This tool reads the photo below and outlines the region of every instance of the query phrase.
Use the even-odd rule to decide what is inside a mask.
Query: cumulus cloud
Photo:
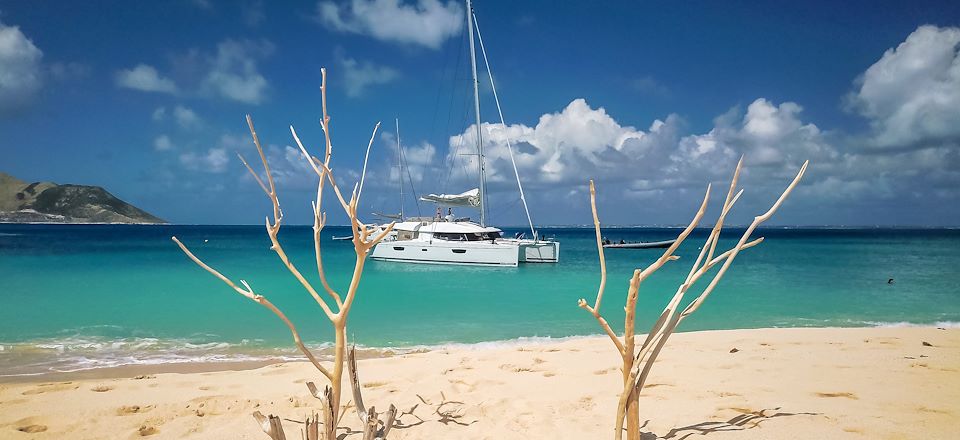
[[[43,83],[43,77],[41,67],[42,51],[33,44],[17,26],[7,26],[0,22],[0,115],[16,113],[30,105],[41,88]]]
[[[904,42],[885,52],[881,59],[867,69],[857,81],[858,88],[849,97],[850,106],[870,120],[873,128],[872,145],[881,148],[906,148],[934,146],[939,143],[960,141],[960,28],[953,27],[921,26],[908,36]]]
[[[264,40],[258,42],[246,40],[226,40],[218,44],[216,53],[210,60],[210,69],[203,81],[203,89],[210,94],[236,101],[251,104],[259,104],[265,99],[268,86],[267,81],[258,69],[258,61],[271,55],[274,50],[273,44],[268,41]]]
[[[446,39],[459,34],[462,28],[465,14],[459,2],[453,1],[443,2],[436,0],[417,0],[412,4],[407,4],[400,0],[352,0],[348,3],[340,5],[330,1],[320,1],[317,5],[317,20],[332,30],[365,35],[384,41],[423,46],[433,49],[438,49]]]
[[[651,76],[647,75],[633,79],[629,83],[630,87],[643,94],[661,97],[666,97],[670,95],[670,90],[664,85]]]
[[[181,128],[190,129],[199,127],[202,123],[201,118],[191,109],[181,105],[179,105],[174,108],[172,113],[174,119]]]
[[[167,109],[162,106],[157,108],[152,112],[151,117],[152,121],[163,121],[167,116]]]
[[[512,142],[517,165],[524,177],[535,182],[550,184],[580,182],[588,175],[601,173],[622,178],[632,174],[628,162],[644,163],[655,157],[666,158],[665,150],[675,145],[681,118],[671,115],[664,121],[657,120],[645,131],[620,124],[602,108],[593,108],[583,99],[576,99],[559,112],[541,115],[536,126],[531,127],[521,124],[508,125],[483,123],[482,126],[488,181],[493,183],[513,181],[507,142]],[[466,153],[473,153],[476,143],[475,125],[471,125],[464,132],[449,139],[448,162],[457,162]],[[475,174],[476,163],[472,157],[464,168],[466,174]]]
[[[840,161],[841,154],[831,143],[830,136],[815,125],[801,120],[802,107],[791,101],[777,104],[761,98],[751,103],[744,111],[736,107],[715,119],[713,129],[703,134],[687,133],[687,125],[681,117],[674,115],[655,120],[644,130],[620,123],[604,109],[591,107],[584,99],[576,99],[560,111],[542,115],[535,126],[491,124],[482,124],[488,186],[491,192],[515,191],[515,180],[506,141],[511,141],[518,169],[525,187],[568,200],[591,177],[618,188],[616,197],[646,199],[661,202],[682,200],[692,203],[707,182],[725,182],[742,154],[747,158],[748,175],[764,193],[788,179],[804,160],[809,159],[818,164]],[[475,158],[463,155],[473,153],[475,148],[475,126],[471,126],[461,134],[450,138],[445,160],[448,165],[428,171],[442,176],[449,172],[454,183],[449,190],[476,185],[477,167]],[[847,189],[862,188],[862,178],[850,177],[842,181]]]
[[[161,135],[154,139],[153,146],[155,151],[168,151],[174,149],[174,145],[169,136],[165,135]]]
[[[124,69],[117,72],[115,76],[115,81],[117,86],[147,92],[175,93],[179,90],[174,81],[168,78],[161,76],[153,66],[141,63],[130,69]]]
[[[347,95],[351,97],[360,97],[368,87],[390,83],[399,77],[399,73],[394,69],[389,67],[376,65],[367,61],[361,62],[351,58],[347,58],[340,60],[344,70],[345,86]]]
[[[180,155],[179,160],[184,167],[191,170],[200,171],[211,173],[220,173],[224,172],[229,161],[225,148],[211,148],[204,152],[197,153],[195,152],[187,152]]]

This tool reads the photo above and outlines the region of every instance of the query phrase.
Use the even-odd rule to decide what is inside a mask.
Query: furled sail
[[[446,194],[429,194],[420,197],[420,200],[437,203],[445,206],[464,207],[480,207],[480,197],[478,187],[459,194],[450,195]]]

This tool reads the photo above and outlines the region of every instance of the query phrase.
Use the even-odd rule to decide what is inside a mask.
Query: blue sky
[[[960,4],[953,2],[773,2],[758,4],[735,2],[500,2],[479,0],[475,7],[503,104],[507,126],[499,124],[488,85],[482,87],[486,143],[489,152],[491,217],[497,225],[524,223],[504,144],[513,141],[535,222],[542,224],[582,224],[590,221],[586,181],[597,180],[603,222],[619,224],[679,224],[689,219],[707,182],[723,183],[741,154],[746,155],[745,194],[731,219],[742,224],[765,208],[806,158],[812,166],[802,185],[771,223],[813,225],[960,225]],[[309,199],[316,180],[291,148],[290,123],[315,152],[323,140],[318,125],[320,67],[328,67],[335,171],[345,187],[357,178],[373,124],[384,121],[372,153],[363,210],[388,212],[397,210],[394,117],[399,119],[416,192],[461,192],[477,178],[467,148],[471,140],[464,14],[461,2],[380,0],[290,2],[173,0],[164,2],[0,2],[0,169],[27,181],[96,184],[157,215],[177,223],[260,223],[269,206],[234,154],[255,155],[243,117],[250,112],[278,175],[282,205],[290,223],[310,223]],[[332,223],[343,223],[343,216],[331,207]],[[406,199],[406,212],[415,211],[413,198]]]

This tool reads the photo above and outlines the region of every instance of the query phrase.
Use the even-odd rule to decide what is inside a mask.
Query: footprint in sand
[[[48,383],[39,385],[38,388],[36,388],[24,391],[20,394],[25,395],[34,395],[49,392],[63,391],[67,390],[71,390],[79,388],[79,385],[76,385],[71,382],[64,382],[62,383]]]
[[[27,433],[38,433],[47,431],[48,427],[44,425],[37,424],[28,425],[19,427],[18,426],[17,431]]]
[[[142,407],[138,405],[133,405],[129,406],[122,406],[118,408],[116,412],[118,416],[122,416],[127,415],[143,413],[147,412],[153,409],[153,405],[146,406]]]
[[[817,392],[815,393],[818,397],[829,398],[835,398],[839,397],[846,398],[854,400],[860,399],[854,394],[849,392]]]
[[[96,392],[105,392],[113,390],[114,388],[113,386],[103,385],[98,385],[96,386],[91,388],[90,390]]]
[[[148,436],[157,434],[160,432],[158,428],[152,426],[142,425],[138,430],[139,435],[142,436]]]
[[[511,364],[503,364],[499,366],[500,369],[517,373],[524,372],[534,372],[535,370],[531,368],[527,367],[518,366]]]

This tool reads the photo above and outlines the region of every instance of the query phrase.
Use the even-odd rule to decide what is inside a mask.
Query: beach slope
[[[708,434],[710,439],[805,439],[956,438],[960,420],[960,329],[908,328],[768,329],[680,333],[672,337],[639,402],[643,431],[661,438],[682,439]],[[405,411],[389,439],[558,439],[611,438],[620,380],[617,355],[606,337],[590,337],[542,343],[510,343],[461,346],[358,362],[366,404],[382,410],[392,403]],[[250,415],[254,410],[302,420],[316,403],[303,384],[307,379],[321,383],[320,375],[307,363],[295,362],[244,370],[176,373],[150,373],[111,369],[94,373],[101,377],[41,377],[25,381],[0,383],[0,439],[185,438],[266,439]],[[285,421],[289,438],[300,438],[296,422]],[[360,422],[352,409],[343,418],[355,430]]]

